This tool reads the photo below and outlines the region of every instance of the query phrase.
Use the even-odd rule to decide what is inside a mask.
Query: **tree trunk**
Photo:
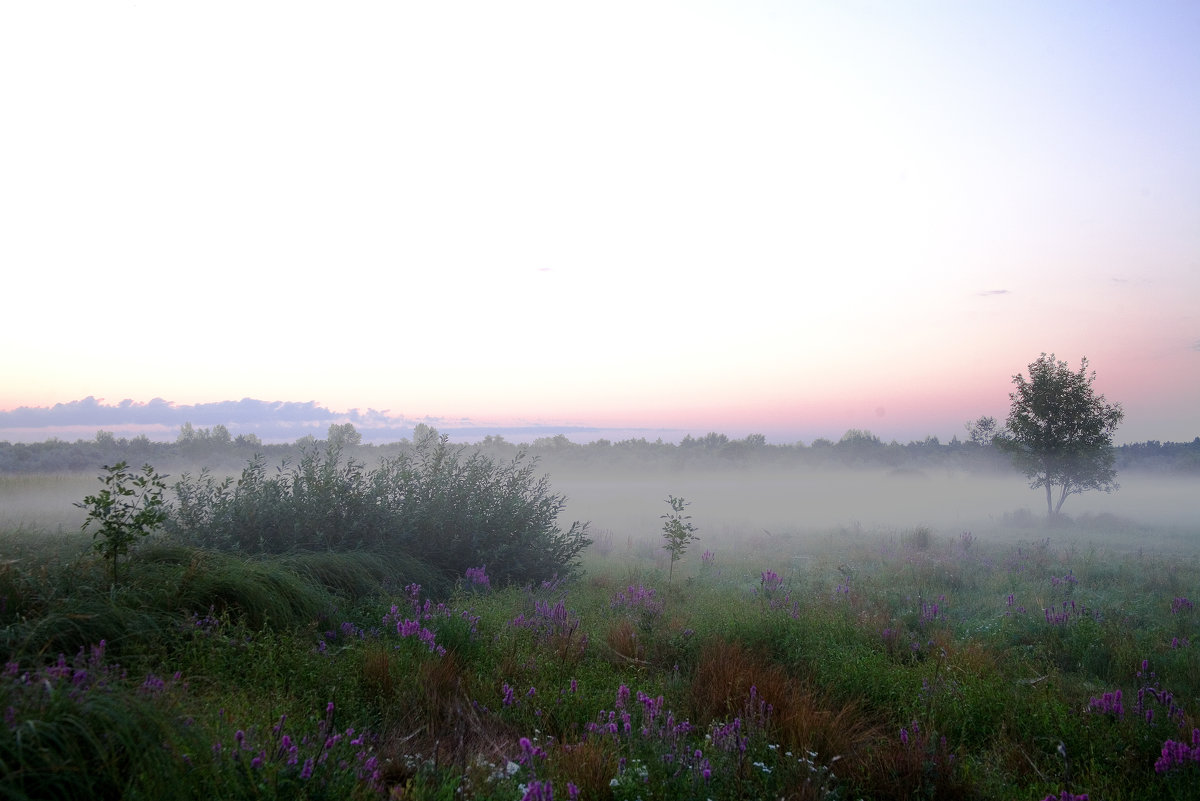
[[[1069,483],[1065,481],[1061,488],[1061,493],[1055,509],[1055,515],[1060,512],[1061,508],[1069,494],[1068,489]]]
[[[1055,511],[1053,506],[1052,491],[1052,487],[1048,475],[1045,487],[1046,499],[1047,505],[1048,517],[1052,517]]]

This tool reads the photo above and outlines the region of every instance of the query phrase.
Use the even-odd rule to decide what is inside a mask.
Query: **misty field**
[[[393,548],[300,550],[254,555],[158,534],[131,550],[118,584],[79,529],[83,513],[70,504],[95,488],[95,475],[0,477],[0,647],[4,652],[0,796],[5,798],[804,799],[978,798],[983,799],[1200,799],[1200,529],[1191,484],[1130,475],[1119,495],[1075,499],[1076,516],[1048,526],[1020,478],[894,471],[795,474],[743,471],[615,473],[550,467],[555,489],[567,494],[562,517],[593,522],[578,576],[501,582],[486,552],[467,568],[451,572]],[[661,536],[667,494],[683,495],[700,536],[672,569]]]

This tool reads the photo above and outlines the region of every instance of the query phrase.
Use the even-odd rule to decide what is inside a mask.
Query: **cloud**
[[[1002,295],[1011,294],[1010,290],[1004,289],[999,289],[997,290],[985,290],[977,293],[978,296],[995,296]]]
[[[1110,282],[1122,286],[1137,286],[1139,287],[1152,285],[1153,283],[1150,279],[1142,276],[1129,277],[1113,275],[1109,277]]]
[[[503,436],[515,442],[527,442],[538,438],[563,434],[575,441],[589,441],[599,437],[620,438],[678,433],[655,429],[607,429],[585,426],[520,423],[509,425],[482,425],[469,418],[426,416],[414,419],[373,409],[336,411],[313,402],[264,401],[253,398],[188,405],[155,398],[145,404],[126,399],[110,405],[90,395],[82,399],[47,407],[21,407],[0,413],[0,439],[10,438],[19,441],[39,441],[54,437],[90,438],[100,428],[125,436],[144,434],[154,440],[173,440],[185,422],[201,429],[223,424],[233,436],[252,433],[265,442],[292,442],[307,435],[323,438],[331,424],[352,423],[367,442],[384,443],[409,438],[418,422],[432,426],[455,442],[475,442],[490,434]]]
[[[332,421],[347,416],[317,405],[314,401],[303,402],[264,401],[248,398],[237,401],[225,401],[190,405],[173,403],[158,397],[141,404],[126,398],[114,405],[105,404],[102,399],[89,396],[80,400],[56,404],[51,407],[19,407],[10,411],[0,411],[0,428],[76,426],[81,425],[180,425],[188,421],[198,426],[243,424],[268,420],[279,422],[299,422]]]
[[[125,399],[113,405],[91,396],[82,399],[46,407],[23,406],[9,411],[0,411],[0,430],[51,431],[60,430],[115,429],[136,433],[141,429],[148,433],[175,430],[187,422],[199,427],[226,426],[232,434],[253,433],[263,438],[295,438],[297,432],[325,431],[331,423],[351,422],[360,427],[412,428],[409,421],[374,410],[341,412],[329,409],[313,401],[303,402],[268,401],[249,398],[198,404],[177,404],[158,397],[144,403]]]

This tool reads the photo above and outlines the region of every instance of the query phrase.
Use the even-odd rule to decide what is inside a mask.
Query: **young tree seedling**
[[[85,531],[91,526],[93,530],[94,547],[105,559],[110,560],[114,584],[118,581],[118,558],[126,554],[133,543],[157,529],[165,522],[168,514],[163,497],[166,488],[164,476],[157,474],[149,463],[144,465],[140,474],[130,470],[126,462],[122,461],[112,466],[102,466],[105,473],[98,478],[106,486],[99,494],[87,496],[75,506],[87,510],[87,517],[80,529]]]
[[[671,512],[660,517],[666,521],[663,526],[663,536],[666,542],[664,549],[670,553],[669,586],[672,582],[674,565],[682,556],[690,544],[698,539],[694,525],[690,522],[691,516],[683,514],[684,510],[690,503],[679,497],[669,495],[666,501],[671,507]]]

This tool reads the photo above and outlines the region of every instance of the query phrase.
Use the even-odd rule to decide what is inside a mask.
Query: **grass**
[[[1200,698],[1200,558],[1173,533],[1168,551],[1115,547],[1118,541],[1149,543],[1155,531],[1103,532],[1096,545],[1078,523],[1065,530],[1032,529],[1023,540],[1001,542],[932,530],[830,532],[822,543],[778,535],[759,549],[687,555],[667,582],[668,561],[620,538],[587,554],[581,579],[487,588],[465,576],[452,586],[436,571],[400,553],[299,553],[249,558],[164,542],[148,543],[131,553],[127,581],[116,587],[84,539],[20,529],[4,535],[0,585],[0,647],[6,667],[0,681],[0,798],[549,798],[922,798],[1041,799],[1069,794],[1116,800],[1200,798],[1200,749],[1190,757]],[[1101,699],[1123,695],[1120,714]],[[1177,756],[1159,771],[1165,748]]]

